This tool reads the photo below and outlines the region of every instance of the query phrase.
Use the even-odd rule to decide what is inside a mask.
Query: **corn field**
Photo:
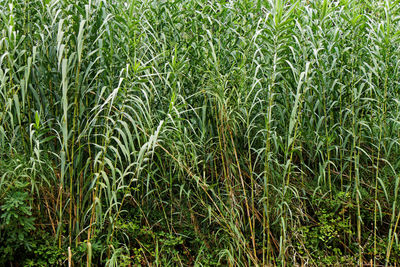
[[[1,0],[0,8],[0,265],[21,266],[315,266],[332,265],[391,266],[400,265],[400,204],[398,199],[400,174],[400,0],[240,0],[236,1],[174,0],[113,1],[97,0]]]

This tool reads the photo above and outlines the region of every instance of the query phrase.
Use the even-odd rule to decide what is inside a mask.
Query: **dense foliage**
[[[0,265],[19,263],[24,266],[67,265],[121,266],[138,265],[166,266],[239,266],[349,264],[400,264],[399,222],[400,204],[398,199],[400,176],[400,1],[378,0],[268,0],[212,1],[198,0],[152,1],[58,0],[2,0],[0,7]]]

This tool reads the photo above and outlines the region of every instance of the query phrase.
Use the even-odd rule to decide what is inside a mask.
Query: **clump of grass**
[[[37,1],[7,0],[1,2],[0,69],[0,193],[10,200],[18,179],[28,183],[24,191],[30,194],[24,205],[35,208],[36,226],[48,232],[63,256],[56,255],[56,262],[85,262],[89,265],[227,265],[254,266],[316,264],[398,264],[400,255],[398,251],[400,139],[399,118],[399,58],[400,6],[397,1],[286,1],[99,1]],[[10,175],[9,163],[14,156],[22,162],[17,168],[22,175]]]

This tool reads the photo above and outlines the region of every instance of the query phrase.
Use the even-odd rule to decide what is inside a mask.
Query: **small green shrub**
[[[35,228],[34,223],[35,219],[32,215],[32,209],[29,202],[31,198],[30,194],[26,191],[27,184],[15,182],[14,187],[10,189],[5,198],[1,202],[0,209],[2,213],[0,217],[0,245],[0,263],[4,263],[18,258],[21,253],[24,254],[24,251],[31,252],[34,248],[34,241],[31,237],[31,233]]]

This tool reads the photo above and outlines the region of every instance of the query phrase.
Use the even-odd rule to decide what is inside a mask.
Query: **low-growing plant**
[[[30,195],[26,190],[27,184],[15,181],[12,188],[9,188],[7,194],[0,203],[1,216],[0,217],[0,240],[2,245],[0,248],[0,255],[1,253],[0,263],[5,264],[6,262],[15,260],[19,258],[21,254],[25,254],[25,251],[32,252],[33,248],[34,240],[32,240],[31,234],[35,229],[34,223],[35,219],[32,214],[30,203]]]

